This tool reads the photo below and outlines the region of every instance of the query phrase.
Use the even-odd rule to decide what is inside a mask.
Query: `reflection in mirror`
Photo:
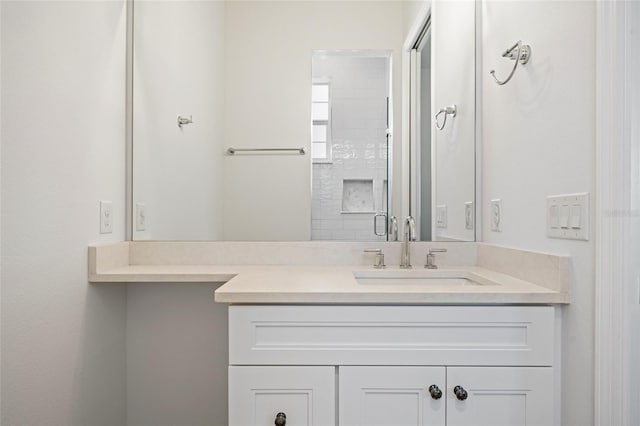
[[[439,241],[473,241],[475,236],[473,207],[475,203],[475,125],[476,121],[475,58],[475,29],[476,3],[472,1],[442,1],[434,4],[433,13],[437,19],[433,29],[433,40],[437,41],[432,53],[432,77],[433,87],[432,116],[442,108],[456,105],[457,111],[455,116],[450,116],[443,130],[432,130],[433,134],[435,174],[434,199],[436,221],[432,239]],[[457,28],[453,33],[449,28]]]
[[[386,224],[388,197],[388,128],[390,128],[388,107],[391,95],[390,74],[391,52],[359,51],[320,51],[313,54],[312,73],[313,84],[312,97],[312,179],[311,240],[339,240],[366,241],[387,239]]]
[[[450,224],[457,220],[457,201],[439,198],[458,184],[471,186],[462,192],[474,193],[474,181],[466,179],[467,170],[457,173],[447,188],[437,186],[452,177],[439,172],[473,164],[473,135],[462,132],[457,124],[475,113],[462,107],[464,100],[436,99],[440,95],[434,90],[432,103],[459,103],[462,111],[446,134],[438,135],[450,139],[462,135],[472,148],[471,152],[451,144],[443,150],[434,138],[431,161],[409,152],[408,128],[402,114],[409,114],[409,104],[402,90],[407,77],[405,41],[416,21],[416,12],[429,2],[381,1],[138,1],[134,1],[132,140],[132,238],[162,240],[309,240],[314,239],[387,240],[387,217],[396,216],[401,224],[409,211],[420,221],[423,215],[437,239],[473,239],[473,235],[444,234],[435,227],[434,205],[448,203]],[[415,165],[431,163],[431,171],[421,166],[422,174],[433,178],[420,181],[425,191],[431,188],[431,209],[426,202],[416,211],[415,181],[409,190],[409,157]],[[368,67],[351,83],[341,83],[327,65],[342,60],[360,61]],[[293,152],[237,152],[236,156],[225,154],[230,147],[241,149],[294,148]],[[434,60],[455,60],[457,49],[439,58],[432,47],[432,81],[439,72]],[[361,98],[339,86],[360,86],[376,99]],[[471,155],[470,161],[455,163],[456,155]],[[461,87],[473,95],[474,87],[462,82]],[[385,86],[367,87],[376,80]],[[344,56],[347,51],[360,58]]]
[[[417,220],[417,233],[422,241],[473,241],[475,237],[475,121],[476,107],[475,84],[475,53],[476,5],[474,1],[437,1],[432,4],[431,12],[420,29],[415,31],[410,39],[412,47],[410,57],[410,108],[411,112],[410,151],[411,166],[410,211]]]
[[[412,159],[412,163],[416,171],[415,188],[417,194],[414,215],[418,219],[416,232],[419,240],[424,241],[432,241],[432,174],[431,153],[432,149],[431,140],[432,123],[431,114],[431,27],[429,19],[422,29],[419,36],[414,45],[414,51],[411,56],[412,68],[415,72],[415,79],[411,81],[416,85],[412,89],[411,95],[416,97],[415,106],[417,116],[415,138],[415,153]]]

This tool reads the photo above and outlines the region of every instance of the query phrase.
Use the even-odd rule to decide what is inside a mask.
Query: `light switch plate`
[[[113,229],[113,220],[112,201],[100,201],[100,234],[112,233]]]
[[[439,228],[447,228],[447,206],[445,205],[439,205],[437,206],[436,207],[436,226]]]
[[[491,230],[495,232],[502,232],[502,199],[493,199],[490,201],[491,205],[490,219],[491,223]]]
[[[589,193],[577,193],[549,196],[546,200],[547,224],[547,236],[551,238],[583,240],[589,240]]]
[[[136,203],[136,231],[145,231],[146,229],[146,213],[145,204],[143,203]]]
[[[465,211],[464,209],[465,219],[465,228],[468,230],[473,230],[474,228],[473,201],[469,201],[464,203]]]

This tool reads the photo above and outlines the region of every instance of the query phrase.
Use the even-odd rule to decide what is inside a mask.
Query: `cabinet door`
[[[445,426],[445,367],[339,367],[339,426]],[[429,390],[431,385],[437,386],[442,393],[440,398],[433,398]],[[433,388],[435,397],[438,393]]]
[[[553,369],[549,367],[447,367],[447,426],[553,426],[554,413]],[[454,391],[457,386],[461,386],[458,396]]]
[[[229,426],[273,426],[278,413],[286,414],[286,426],[335,426],[335,367],[302,367],[232,366],[229,369]]]

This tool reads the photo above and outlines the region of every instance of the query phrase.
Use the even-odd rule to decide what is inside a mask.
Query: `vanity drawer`
[[[435,365],[552,366],[554,357],[554,307],[547,306],[317,306],[234,305],[229,307],[229,361],[231,365]]]

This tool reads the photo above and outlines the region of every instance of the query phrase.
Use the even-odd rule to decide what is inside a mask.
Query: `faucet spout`
[[[404,268],[407,269],[412,267],[410,257],[410,241],[415,241],[415,221],[413,217],[409,216],[405,219],[404,226],[404,238],[401,255],[401,259],[400,268]]]

